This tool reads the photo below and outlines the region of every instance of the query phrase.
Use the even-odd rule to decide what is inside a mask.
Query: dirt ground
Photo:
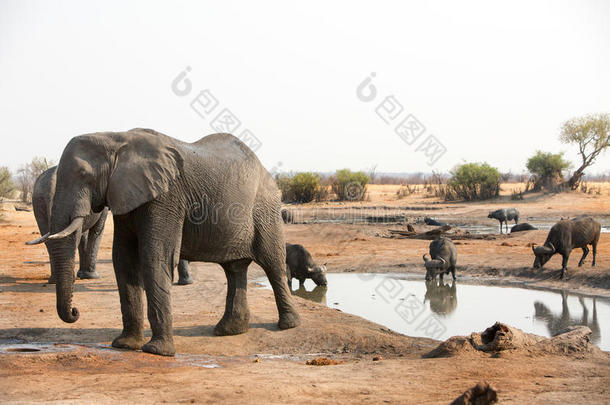
[[[15,212],[10,204],[3,205],[0,231],[0,343],[48,343],[51,350],[32,353],[0,353],[0,401],[10,403],[54,402],[63,403],[413,403],[425,404],[448,403],[480,381],[487,381],[498,390],[500,403],[610,403],[610,353],[597,350],[559,354],[517,351],[498,356],[481,354],[442,358],[423,358],[441,342],[397,334],[366,320],[295,297],[303,322],[299,328],[281,331],[276,327],[277,313],[272,293],[251,283],[248,296],[251,312],[250,332],[232,337],[214,337],[211,330],[223,313],[226,287],[225,276],[217,264],[193,263],[194,285],[172,287],[176,358],[164,358],[143,353],[113,350],[107,347],[120,330],[121,322],[118,294],[111,264],[112,219],[108,221],[98,259],[99,280],[77,280],[73,303],[82,313],[78,322],[66,325],[56,316],[54,286],[46,284],[49,268],[45,246],[24,246],[24,242],[39,235],[31,212]],[[610,296],[610,234],[602,234],[598,251],[598,267],[590,267],[591,257],[581,269],[576,267],[581,252],[572,254],[567,279],[559,282],[560,258],[555,256],[542,271],[532,269],[531,242],[543,243],[548,231],[529,231],[489,240],[459,240],[458,276],[472,276],[504,283],[514,282],[557,288],[568,288],[591,294]],[[285,225],[286,241],[304,244],[318,262],[327,262],[328,271],[410,272],[423,273],[421,257],[430,242],[426,240],[389,238],[389,229],[404,229],[406,224],[379,225],[375,224],[310,223]],[[410,223],[423,216],[481,218],[484,223],[489,210],[502,206],[516,206],[525,217],[547,218],[570,217],[587,212],[603,221],[610,219],[610,199],[605,188],[600,196],[577,193],[533,196],[525,201],[496,201],[492,203],[446,204],[418,195],[396,199],[396,186],[371,186],[368,201],[353,204],[325,203],[291,206],[308,219],[328,209],[357,209],[374,212],[381,206],[405,212]],[[327,356],[343,363],[326,367],[307,366],[304,362],[318,356]],[[248,276],[252,281],[264,274],[253,264]]]

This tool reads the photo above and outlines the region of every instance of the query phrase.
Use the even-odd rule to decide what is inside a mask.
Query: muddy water
[[[444,283],[424,281],[421,276],[402,274],[331,274],[327,275],[328,287],[316,287],[312,280],[307,280],[304,288],[297,289],[292,293],[377,323],[395,331],[411,336],[428,337],[443,340],[455,335],[468,335],[474,331],[482,331],[498,320],[528,332],[548,337],[571,325],[585,325],[592,329],[592,342],[604,350],[610,350],[610,298],[592,297],[547,290],[483,285],[470,283],[466,280],[453,283],[448,279]],[[264,288],[270,288],[266,278],[258,281]],[[294,280],[293,287],[298,287],[298,281]]]

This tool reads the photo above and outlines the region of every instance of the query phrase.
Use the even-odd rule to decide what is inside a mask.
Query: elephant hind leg
[[[279,244],[276,237],[272,237],[258,244],[258,249],[256,252],[256,263],[260,265],[264,270],[273,290],[279,315],[279,320],[278,325],[280,329],[288,329],[300,325],[300,318],[293,303],[291,291],[286,281],[285,245],[282,237]]]
[[[231,335],[235,335],[247,332],[249,325],[249,309],[247,301],[247,269],[252,260],[248,259],[244,259],[221,264],[225,272],[227,279],[227,291],[225,311],[223,316],[214,329],[214,334],[220,336]]]

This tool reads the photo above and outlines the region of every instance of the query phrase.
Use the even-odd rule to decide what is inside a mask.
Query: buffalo
[[[319,286],[327,286],[327,280],[325,275],[326,269],[326,264],[320,266],[315,263],[311,255],[302,245],[286,243],[286,270],[289,287],[292,285],[292,279],[295,278],[299,280],[299,285],[302,286],[307,278],[311,279]]]
[[[293,223],[293,219],[294,220],[292,211],[290,211],[286,209],[281,209],[281,213],[282,219],[284,223]]]
[[[593,246],[593,257],[592,266],[596,265],[597,244],[600,237],[601,227],[600,223],[588,216],[581,216],[568,220],[561,220],[552,227],[549,232],[544,245],[540,246],[532,245],[532,249],[535,256],[533,268],[541,268],[556,253],[562,254],[562,270],[560,278],[562,280],[567,270],[568,259],[573,248],[580,248],[584,251],[578,265],[581,266],[589,252],[588,244]]]
[[[441,237],[432,241],[429,246],[429,251],[430,259],[427,254],[422,255],[425,263],[426,273],[425,277],[427,281],[435,279],[437,274],[442,282],[444,274],[452,273],[453,280],[456,280],[455,270],[456,272],[457,253],[457,249],[451,240],[445,237]]]
[[[429,217],[425,217],[424,220],[425,224],[429,225],[430,226],[444,226],[449,225],[445,222],[441,222]]]
[[[537,228],[532,225],[528,223],[522,223],[520,224],[514,225],[511,229],[511,234],[517,232],[532,230],[536,230],[539,228]]]
[[[505,223],[506,229],[507,234],[508,232],[508,221],[514,220],[516,225],[518,224],[519,216],[519,212],[514,208],[510,208],[508,209],[499,209],[489,213],[487,218],[492,218],[497,219],[500,223],[500,233],[502,233],[502,223]]]

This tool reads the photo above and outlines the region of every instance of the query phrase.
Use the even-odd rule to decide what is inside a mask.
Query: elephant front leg
[[[171,285],[171,276],[174,266],[162,258],[153,256],[152,262],[144,262],[142,266],[142,272],[147,300],[147,312],[148,318],[152,331],[152,337],[150,341],[142,346],[142,350],[149,353],[167,356],[173,356],[175,352],[172,327],[173,321],[171,306],[171,297],[170,293]]]
[[[123,325],[123,330],[121,334],[113,340],[112,346],[118,348],[137,350],[141,349],[145,341],[143,334],[143,290],[141,277],[138,266],[138,250],[137,241],[134,237],[129,235],[119,226],[115,219],[115,226],[113,246],[113,264],[119,292]]]
[[[86,235],[84,242],[83,250],[81,250],[79,245],[80,263],[80,267],[77,274],[80,279],[96,279],[100,277],[96,270],[97,257],[102,238],[107,216],[107,208],[100,215],[98,220],[93,227],[82,234]]]
[[[79,269],[76,275],[81,279],[95,279],[99,278],[99,274],[95,270],[95,255],[92,256],[90,249],[90,246],[94,237],[90,231],[84,231],[81,238],[78,249],[79,251]]]
[[[230,335],[235,335],[247,332],[249,325],[249,309],[247,301],[247,270],[250,260],[241,260],[233,262],[221,264],[224,270],[227,278],[227,292],[225,312],[223,316],[214,329],[214,334],[219,336]]]

